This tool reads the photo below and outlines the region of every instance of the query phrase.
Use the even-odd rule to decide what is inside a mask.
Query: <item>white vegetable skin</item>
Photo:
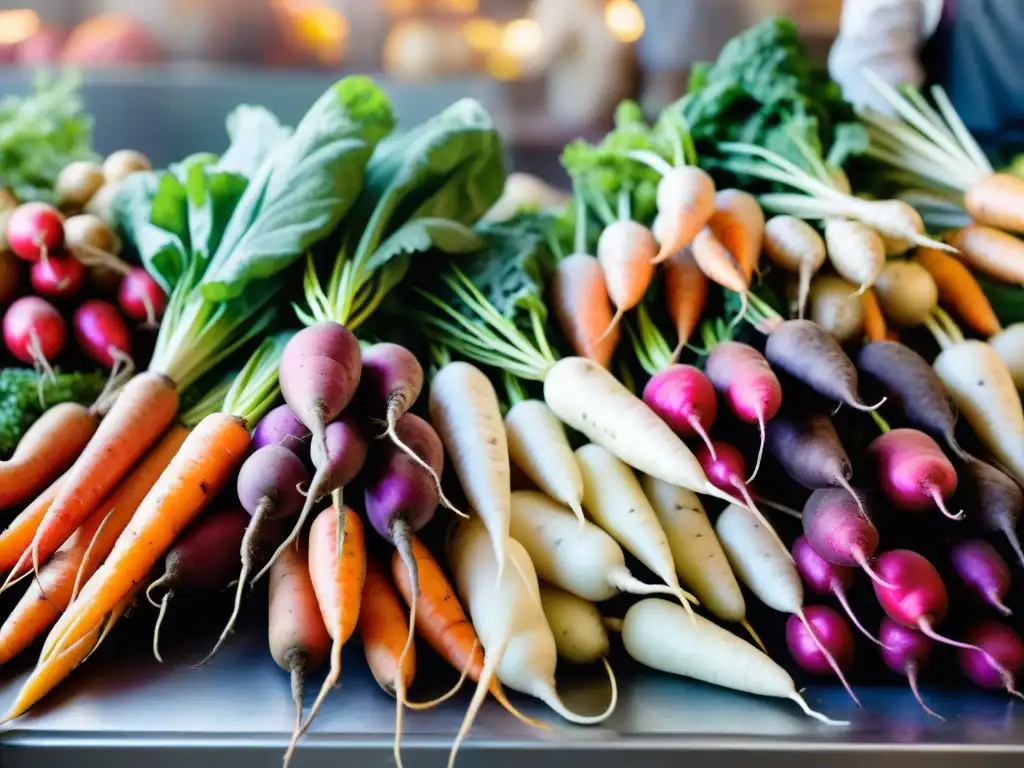
[[[695,598],[680,588],[670,547],[664,531],[633,471],[602,446],[590,444],[577,449],[576,454],[584,478],[584,507],[594,521],[673,590],[682,603],[696,602]]]
[[[1018,482],[1024,483],[1024,414],[1020,397],[1009,369],[992,346],[978,340],[967,340],[942,351],[932,365],[949,391],[960,413],[967,421],[981,440]]]
[[[601,613],[593,603],[556,587],[542,585],[540,590],[541,605],[553,634],[559,656],[575,664],[591,664],[607,657],[610,651],[610,644]]]
[[[802,219],[788,215],[779,215],[771,218],[765,225],[765,250],[769,260],[777,266],[799,276],[798,295],[798,315],[802,319],[812,276],[820,270],[826,260],[826,249],[824,240],[815,228]]]
[[[989,339],[989,343],[1006,366],[1012,377],[1015,387],[1019,390],[1024,389],[1024,323],[1015,323],[1005,328],[997,334]]]
[[[645,475],[642,481],[644,491],[665,533],[681,585],[693,591],[698,600],[717,618],[731,622],[739,622],[745,619],[746,610],[744,597],[712,525],[697,495],[690,491]]]
[[[870,227],[858,221],[843,219],[829,219],[825,226],[825,237],[829,259],[838,274],[843,278],[863,291],[872,286],[884,267],[886,259],[885,247],[878,233]]]
[[[843,344],[861,335],[864,329],[865,318],[862,299],[857,293],[858,287],[834,275],[818,275],[811,284],[810,297],[809,318]]]
[[[937,306],[939,297],[937,285],[929,272],[918,262],[897,260],[887,262],[873,287],[883,313],[888,320],[897,326],[910,327],[922,324]]]
[[[925,230],[923,219],[916,209],[904,200],[881,200],[863,201],[858,207],[857,218],[878,233],[882,241],[885,254],[889,256],[899,256],[911,249],[923,237]]]
[[[512,406],[504,418],[510,458],[544,493],[572,510],[579,519],[583,520],[582,503],[583,483],[581,473],[561,422],[544,402],[537,400],[524,400]]]
[[[432,423],[442,441],[447,455],[454,467],[467,500],[483,521],[490,535],[499,566],[499,573],[503,571],[505,555],[502,548],[509,537],[511,478],[507,439],[496,392],[488,377],[476,367],[461,361],[447,364],[435,375],[431,383],[429,399],[429,412]]]

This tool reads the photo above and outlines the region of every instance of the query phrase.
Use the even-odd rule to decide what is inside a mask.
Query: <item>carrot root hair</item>
[[[502,658],[509,639],[507,630],[498,647],[494,648],[494,653],[485,653],[485,664],[478,683],[450,751],[447,768],[454,768],[456,757],[461,746],[469,732],[490,688],[491,681]]]
[[[895,585],[891,584],[880,577],[871,567],[869,562],[863,551],[860,547],[855,547],[852,552],[853,555],[860,568],[867,574],[869,578],[883,588],[891,590],[896,588]]]
[[[158,662],[163,663],[162,657],[159,651],[159,634],[166,614],[169,601],[174,593],[174,589],[168,589],[164,594],[160,602],[158,615],[154,625],[152,644],[152,648],[154,657]],[[149,598],[147,593],[147,600]]]
[[[8,575],[0,589],[1,594],[17,584],[25,578],[33,574],[32,570],[26,570],[22,571],[30,554],[30,550],[26,549],[19,558],[19,559]]]
[[[918,685],[918,665],[914,662],[907,662],[904,670],[907,678],[909,686],[915,699],[923,711],[929,715],[936,718],[941,721],[945,722],[945,718],[934,711],[926,705],[920,693]]]
[[[473,656],[479,644],[478,640],[474,639],[466,664],[464,665],[459,678],[455,685],[437,698],[424,702],[411,702],[406,700],[405,704],[408,709],[415,711],[425,711],[433,708],[449,700],[460,691],[465,681],[468,677],[473,661]]]
[[[868,405],[857,399],[851,400],[847,404],[857,410],[870,413],[876,411],[887,402],[887,397],[882,397],[875,405]]]
[[[538,692],[538,697],[549,707],[559,715],[570,722],[585,725],[597,724],[608,718],[614,711],[617,705],[618,697],[618,690],[617,681],[612,668],[606,657],[602,657],[602,661],[609,679],[611,689],[610,696],[610,701],[604,712],[591,716],[583,716],[568,709],[562,701],[554,687],[546,688]]]
[[[881,647],[885,647],[883,643],[866,629],[853,610],[848,600],[847,594],[838,579],[833,579],[831,586],[832,595],[834,595],[848,617],[859,631],[870,640]]]
[[[107,513],[94,533],[83,555],[77,571],[69,604],[77,598],[82,584],[82,580],[87,568],[92,555],[93,548],[107,524],[114,514],[115,510],[112,508]]]
[[[965,515],[962,509],[956,514],[952,514],[947,507],[944,499],[936,486],[929,486],[928,492],[938,508],[946,518],[956,521],[961,521]]]
[[[310,483],[308,491],[305,495],[303,507],[290,533],[275,551],[268,561],[256,574],[249,583],[254,584],[267,574],[273,564],[287,547],[294,544],[306,522],[312,509],[323,493],[321,489],[329,468],[329,464],[326,460],[323,467],[317,469]],[[323,453],[326,455],[326,448]]]
[[[308,656],[303,650],[294,649],[289,652],[287,659],[289,670],[291,696],[295,705],[296,715],[292,739],[297,742],[298,736],[302,726],[302,713],[305,678],[308,662]],[[292,754],[288,753],[284,756],[283,768],[287,768]]]
[[[624,315],[624,311],[621,307],[617,307],[612,319],[604,331],[594,343],[599,344],[605,340],[609,335],[619,324]]]
[[[862,707],[861,702],[852,689],[845,676],[832,654],[828,651],[820,641],[806,617],[802,609],[797,615],[808,632],[813,642],[819,651],[823,655],[837,677],[850,697],[858,707]]]
[[[767,654],[768,652],[763,642],[758,634],[746,618],[745,616],[739,623],[741,627],[745,630],[763,653]]]

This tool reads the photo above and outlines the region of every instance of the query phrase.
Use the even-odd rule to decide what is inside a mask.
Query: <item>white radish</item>
[[[802,320],[812,277],[820,270],[826,260],[826,249],[824,240],[815,228],[802,219],[788,215],[777,215],[768,220],[765,226],[765,250],[769,260],[777,266],[799,276],[798,301],[798,315]]]
[[[544,494],[534,491],[514,491],[512,495],[511,536],[525,548],[539,575],[543,580],[589,601],[601,602],[616,596],[620,591],[637,594],[677,594],[670,586],[650,585],[642,582],[632,575],[626,565],[623,550],[614,538],[592,522],[586,521],[581,525],[569,510]]]
[[[857,291],[857,287],[836,275],[819,275],[813,280],[810,291],[809,319],[820,326],[836,339],[841,345],[858,337],[863,333],[865,321],[863,302]]]
[[[925,230],[923,219],[916,209],[904,200],[888,200],[865,201],[858,207],[857,219],[877,232],[882,240],[885,253],[889,256],[898,256],[904,254],[916,245],[921,243]]]
[[[930,272],[917,261],[893,260],[887,262],[874,284],[873,289],[883,313],[888,321],[896,325],[904,327],[920,326],[938,306],[939,295],[938,288]]]
[[[885,247],[880,236],[875,230],[859,221],[844,219],[829,219],[825,226],[825,238],[829,260],[839,275],[849,282],[857,286],[859,294],[872,286],[884,267],[886,259]]]
[[[486,696],[494,676],[509,688],[538,698],[567,720],[582,724],[599,724],[613,712],[617,701],[617,686],[611,677],[612,701],[605,712],[594,716],[582,716],[568,710],[559,698],[555,682],[557,648],[554,637],[540,604],[539,582],[528,554],[518,542],[509,538],[501,548],[515,565],[512,572],[501,570],[487,532],[477,520],[460,523],[447,544],[448,559],[458,589],[485,652],[485,665],[450,754],[449,768],[453,765],[457,752]]]
[[[503,571],[505,560],[504,546],[509,536],[511,475],[507,440],[497,395],[491,382],[483,372],[468,363],[457,361],[445,365],[433,378],[430,389],[429,402],[430,418],[454,467],[467,500],[480,517],[491,537],[500,575]]]
[[[682,604],[690,611],[689,602],[697,602],[695,598],[681,589],[666,534],[632,470],[607,450],[599,445],[589,444],[577,449],[576,454],[584,480],[584,508],[595,522],[671,588]]]
[[[610,651],[610,642],[601,613],[593,603],[556,587],[542,584],[540,590],[541,605],[555,639],[558,655],[575,664],[590,664],[607,658]]]
[[[844,725],[848,723],[830,719],[812,710],[796,690],[793,680],[788,673],[763,653],[745,641],[700,616],[691,621],[683,610],[673,603],[661,599],[649,598],[636,603],[627,612],[623,620],[622,639],[627,653],[635,660],[652,668],[750,694],[793,700],[807,715],[829,725]]]
[[[989,343],[995,350],[1008,369],[1018,390],[1024,389],[1024,323],[1013,323],[989,339]]]
[[[578,465],[562,424],[548,406],[542,400],[522,400],[511,407],[505,417],[505,428],[511,460],[547,495],[571,509],[582,523],[584,519],[582,508],[583,481]]]

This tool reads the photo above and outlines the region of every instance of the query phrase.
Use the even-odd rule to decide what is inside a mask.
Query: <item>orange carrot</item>
[[[1010,283],[1024,283],[1024,241],[998,229],[980,225],[970,225],[954,233],[951,239],[951,244],[960,251],[960,258],[971,268],[996,279]]]
[[[708,279],[697,264],[691,251],[687,248],[677,252],[663,263],[662,270],[667,311],[676,330],[677,344],[673,352],[673,358],[677,358],[699,323],[706,306],[709,290]]]
[[[31,546],[33,568],[37,573],[39,564],[52,554],[96,508],[97,504],[120,482],[128,471],[152,446],[170,425],[178,409],[177,387],[167,376],[144,371],[129,381],[76,462],[69,471],[60,491],[37,530]]]
[[[870,341],[881,341],[887,339],[888,331],[885,318],[873,289],[867,288],[861,296],[861,302],[864,314],[864,330],[867,337]]]
[[[613,221],[610,217],[598,241],[597,248],[597,258],[603,273],[609,297],[616,308],[613,318],[602,334],[602,338],[608,335],[621,320],[625,312],[634,308],[644,296],[655,274],[654,260],[658,253],[658,244],[648,227],[630,219],[630,198],[627,190],[620,193],[618,218]]]
[[[738,263],[748,286],[758,268],[764,240],[765,216],[756,199],[748,193],[735,189],[720,190],[715,197],[715,211],[708,221],[707,225]]]
[[[58,493],[66,475],[52,482],[48,488],[11,521],[0,535],[0,572],[13,568],[28,550],[36,531]]]
[[[613,324],[613,313],[603,272],[597,258],[583,253],[574,253],[558,262],[551,281],[551,304],[560,327],[575,353],[607,368],[621,337],[621,330]],[[608,328],[612,329],[607,335],[603,335]]]
[[[99,506],[96,510],[41,569],[38,579],[33,581],[0,629],[0,664],[10,660],[26,648],[59,617],[72,601],[75,589],[86,581],[106,558],[149,490],[172,460],[189,433],[185,427],[177,426],[172,428],[160,443]],[[24,556],[19,569],[25,573],[31,572],[28,557]]]
[[[958,259],[940,250],[927,247],[917,248],[914,259],[930,273],[938,288],[940,302],[951,309],[971,328],[987,337],[994,335],[1002,329],[991,305],[971,271]]]
[[[1024,234],[1024,180],[1012,174],[1006,173],[995,173],[981,179],[968,189],[964,199],[965,207],[975,221],[982,225]]]
[[[109,557],[87,582],[78,597],[54,627],[44,646],[44,654],[59,653],[79,640],[136,585],[145,577],[182,531],[208,504],[233,476],[250,445],[250,436],[244,420],[237,416],[215,412],[204,418],[186,438],[178,452],[142,501],[127,527],[118,539]]]
[[[100,418],[94,411],[77,403],[67,402],[51,407],[27,430],[9,459],[0,463],[0,509],[25,502],[30,499],[69,467],[77,458],[96,430]]]
[[[707,223],[715,209],[715,185],[710,176],[697,166],[682,165],[672,168],[661,168],[663,175],[657,190],[657,203],[659,215],[663,220],[665,235],[654,263],[660,263],[691,243],[697,234]]]
[[[719,285],[740,295],[743,303],[739,319],[745,317],[748,300],[748,284],[741,268],[736,260],[709,227],[705,227],[695,236],[692,247],[692,254],[697,265],[708,278]]]

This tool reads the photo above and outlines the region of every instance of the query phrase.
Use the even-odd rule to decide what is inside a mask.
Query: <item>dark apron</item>
[[[945,0],[942,19],[935,34],[925,47],[923,57],[929,81],[945,89],[958,113],[986,151],[1005,161],[1024,149],[1024,0]]]

